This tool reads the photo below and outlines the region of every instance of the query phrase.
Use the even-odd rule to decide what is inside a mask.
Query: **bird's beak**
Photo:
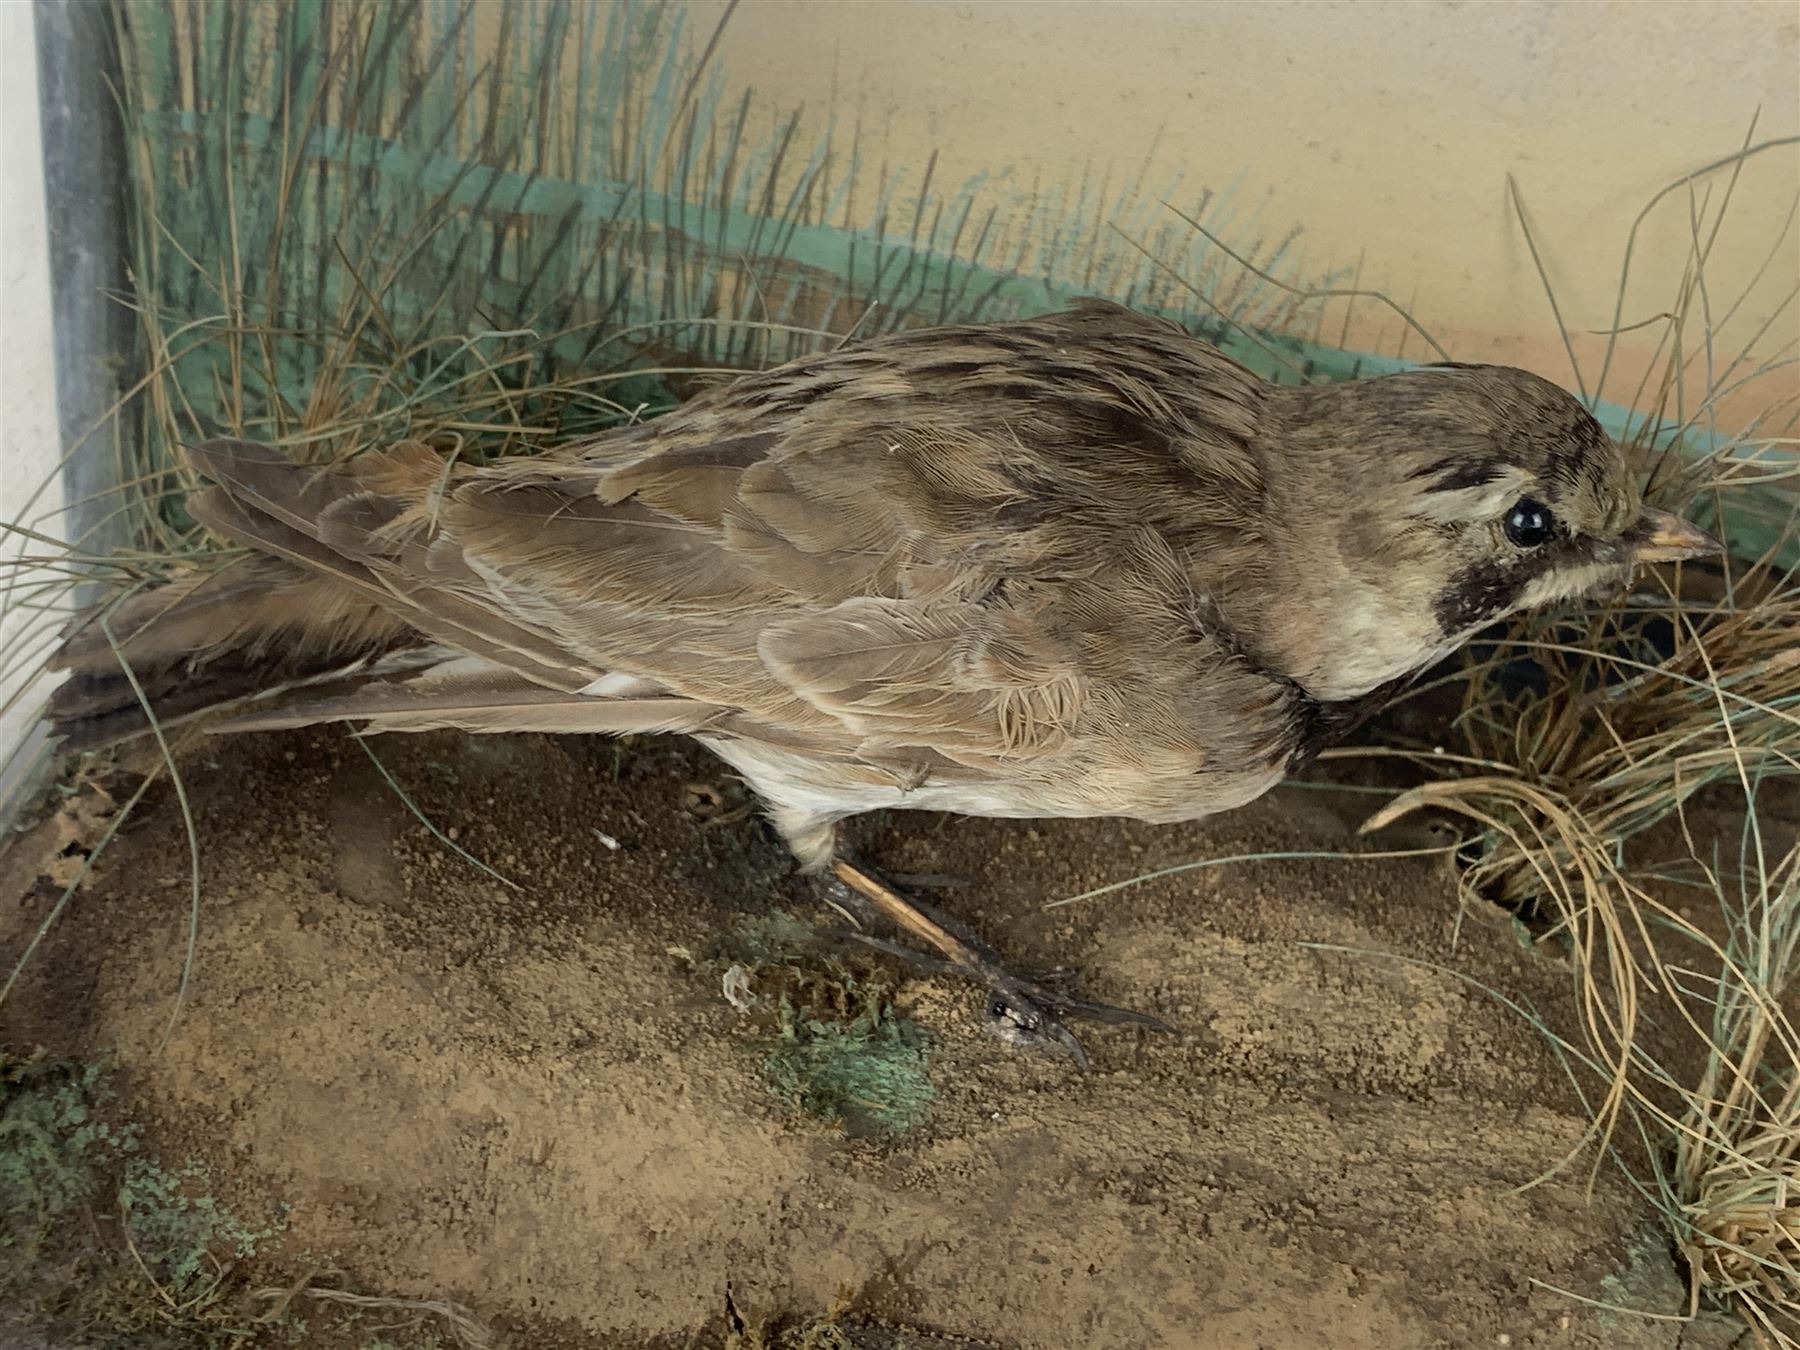
[[[1717,539],[1683,519],[1670,513],[1644,506],[1628,535],[1635,559],[1640,562],[1665,562],[1723,553],[1726,547]]]

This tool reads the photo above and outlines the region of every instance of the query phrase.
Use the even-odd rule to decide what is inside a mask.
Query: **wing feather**
[[[1254,376],[1159,320],[1092,304],[1052,319],[896,336],[741,379],[660,420],[524,460],[454,470],[414,443],[327,469],[298,466],[263,448],[217,442],[194,453],[220,494],[203,508],[219,528],[382,603],[434,640],[481,658],[481,676],[437,674],[249,716],[365,719],[371,726],[586,730],[659,729],[748,736],[845,753],[981,766],[1054,757],[1087,735],[1112,736],[1133,707],[1168,722],[1168,731],[1139,728],[1175,764],[1195,757],[1176,686],[1221,654],[1193,625],[1191,540],[1254,535],[1263,483],[1251,444],[1264,387]],[[650,697],[597,698],[582,692],[611,672],[661,691]]]

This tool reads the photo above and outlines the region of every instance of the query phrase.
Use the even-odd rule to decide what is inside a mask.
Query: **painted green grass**
[[[987,180],[944,185],[934,163],[869,167],[858,126],[802,135],[798,108],[770,120],[694,55],[680,4],[511,3],[359,5],[293,0],[249,10],[200,0],[148,0],[119,10],[133,216],[132,268],[143,338],[135,363],[145,382],[125,448],[131,537],[187,548],[196,541],[179,507],[178,443],[199,434],[248,434],[335,454],[365,441],[425,433],[459,437],[469,455],[515,452],[666,408],[691,385],[646,371],[729,371],[765,365],[841,340],[923,323],[1000,318],[1052,309],[1081,294],[1107,294],[1189,322],[1271,376],[1334,378],[1383,364],[1304,339],[1323,322],[1323,300],[1304,296],[1336,279],[1304,268],[1298,231],[1271,232],[1242,193],[1098,172],[1045,192]]]

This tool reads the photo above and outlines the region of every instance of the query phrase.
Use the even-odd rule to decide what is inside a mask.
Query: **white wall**
[[[63,500],[59,469],[62,455],[57,399],[52,300],[40,130],[39,95],[33,6],[23,3],[0,4],[0,114],[8,133],[0,138],[0,270],[0,384],[5,392],[5,415],[0,418],[0,525],[24,524],[57,536]],[[20,606],[47,577],[21,568],[18,559],[48,551],[7,531],[0,539],[0,766],[0,813],[14,779],[33,757],[29,741],[44,690],[30,682],[30,672],[54,635],[56,618]]]

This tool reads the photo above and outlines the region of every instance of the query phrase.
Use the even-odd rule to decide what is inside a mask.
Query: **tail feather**
[[[604,697],[546,688],[482,661],[459,657],[401,681],[360,687],[338,695],[284,701],[280,706],[231,714],[216,726],[221,731],[271,730],[340,721],[358,721],[370,732],[457,729],[478,732],[692,732],[704,729],[727,715],[727,709],[650,690],[635,696]]]
[[[122,674],[72,677],[53,697],[50,714],[64,750],[73,753],[101,749],[143,735],[151,729],[151,712],[164,732],[229,709],[226,717],[251,716],[242,709],[263,709],[266,716],[305,695],[315,698],[334,688],[355,692],[444,656],[440,649],[403,649],[385,657],[367,657],[344,664],[322,664],[316,669],[295,669],[291,662],[279,667],[265,661],[223,660],[190,672],[173,672],[137,681],[143,699]],[[63,702],[64,691],[75,689],[79,693]],[[248,729],[226,724],[213,723],[219,729]]]
[[[116,651],[137,666],[154,667],[184,658],[201,658],[214,649],[268,646],[279,642],[317,652],[363,649],[404,632],[406,626],[375,600],[272,558],[245,557],[100,607],[71,621],[64,631],[62,645],[50,660],[52,669],[80,672],[117,668]]]
[[[254,730],[353,719],[383,730],[692,731],[708,725],[726,711],[629,681],[619,685],[539,631],[485,603],[479,576],[435,530],[435,503],[448,471],[428,448],[410,443],[331,467],[297,465],[270,447],[218,440],[189,451],[195,466],[216,485],[189,502],[190,512],[216,533],[257,550],[254,555],[104,607],[72,625],[51,664],[71,677],[52,694],[49,715],[68,749],[94,749],[148,731],[152,714],[163,725],[223,711],[211,724],[218,730]]]
[[[427,505],[443,473],[442,461],[423,447],[408,442],[381,454],[364,456],[330,471],[294,464],[265,447],[214,441],[189,454],[218,485],[189,509],[211,529],[353,586],[432,639],[525,671],[535,681],[568,690],[580,689],[604,672],[574,658],[547,636],[443,587],[421,564],[406,565],[411,554],[425,555],[430,515]]]
[[[147,703],[159,721],[172,723],[215,707],[336,676],[388,654],[419,645],[419,635],[387,609],[355,591],[272,558],[246,558],[101,607],[73,622],[49,665],[70,675],[53,693],[46,711],[68,750],[92,750],[148,731]]]

